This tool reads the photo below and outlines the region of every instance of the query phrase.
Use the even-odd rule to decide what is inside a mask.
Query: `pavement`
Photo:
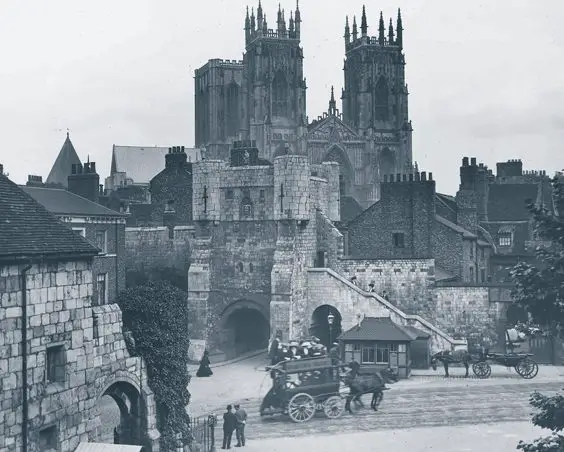
[[[353,433],[340,432],[338,436],[332,435],[316,435],[270,439],[250,439],[242,450],[250,452],[286,452],[290,450],[294,452],[309,452],[317,450],[327,452],[345,452],[349,451],[362,452],[387,451],[394,452],[515,452],[519,440],[530,442],[537,437],[547,435],[529,422],[510,422],[490,425],[443,426],[431,429],[427,428],[410,428],[401,430],[385,431],[372,431]]]

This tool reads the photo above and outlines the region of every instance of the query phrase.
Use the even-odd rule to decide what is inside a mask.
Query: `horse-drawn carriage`
[[[431,366],[435,371],[437,362],[442,362],[445,370],[445,377],[449,376],[448,365],[456,363],[462,363],[466,370],[466,377],[468,377],[469,370],[469,366],[472,362],[472,371],[479,378],[488,378],[491,374],[492,370],[488,360],[514,369],[523,379],[532,379],[538,374],[538,365],[531,357],[535,355],[528,353],[520,353],[515,351],[526,339],[526,335],[513,328],[505,331],[505,353],[495,352],[490,352],[488,348],[482,347],[478,350],[470,350],[442,351],[435,354],[431,357]]]
[[[267,368],[271,373],[273,385],[263,400],[260,409],[260,416],[279,414],[287,414],[295,422],[306,422],[313,418],[317,411],[323,411],[328,418],[338,418],[344,412],[344,401],[340,391],[341,387],[340,368],[332,365],[331,357],[317,357],[283,361],[274,366]]]

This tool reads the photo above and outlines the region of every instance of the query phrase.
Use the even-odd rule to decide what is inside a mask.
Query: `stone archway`
[[[338,309],[330,305],[326,304],[318,307],[312,313],[310,329],[310,334],[319,338],[322,343],[327,346],[330,346],[342,332],[342,317]],[[330,314],[333,316],[333,322],[330,326],[329,319]]]
[[[222,328],[221,335],[221,349],[226,354],[226,358],[230,359],[245,353],[256,350],[267,349],[270,337],[270,333],[269,314],[262,305],[256,302],[248,300],[238,300],[227,307],[221,314],[221,322]]]

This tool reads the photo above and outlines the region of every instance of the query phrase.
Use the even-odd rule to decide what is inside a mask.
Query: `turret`
[[[388,31],[388,41],[390,45],[393,45],[394,41],[394,31],[391,17],[390,19]]]
[[[344,36],[345,40],[345,43],[348,44],[350,43],[350,37],[351,37],[350,33],[349,20],[347,15],[346,17],[345,32]]]
[[[309,157],[305,155],[288,154],[279,156],[274,159],[274,220],[309,220],[310,215],[309,208],[309,186],[310,172]]]
[[[378,41],[380,45],[384,45],[385,41],[385,29],[383,15],[381,11],[380,13],[379,26],[379,30]]]
[[[402,22],[401,13],[400,9],[398,9],[398,13],[396,31],[396,44],[401,48],[399,49],[403,48],[403,38],[402,40],[403,34],[403,29]]]
[[[193,164],[193,217],[195,221],[220,221],[220,185],[221,171],[225,165],[224,161],[216,160],[203,160]]]
[[[362,37],[368,36],[367,35],[367,27],[368,29],[366,14],[365,10],[365,6],[363,4],[361,23],[361,29]]]

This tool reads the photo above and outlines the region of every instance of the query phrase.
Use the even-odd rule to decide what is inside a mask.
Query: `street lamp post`
[[[327,317],[327,319],[329,327],[329,348],[331,348],[332,344],[332,328],[335,317],[331,312],[330,312]]]

